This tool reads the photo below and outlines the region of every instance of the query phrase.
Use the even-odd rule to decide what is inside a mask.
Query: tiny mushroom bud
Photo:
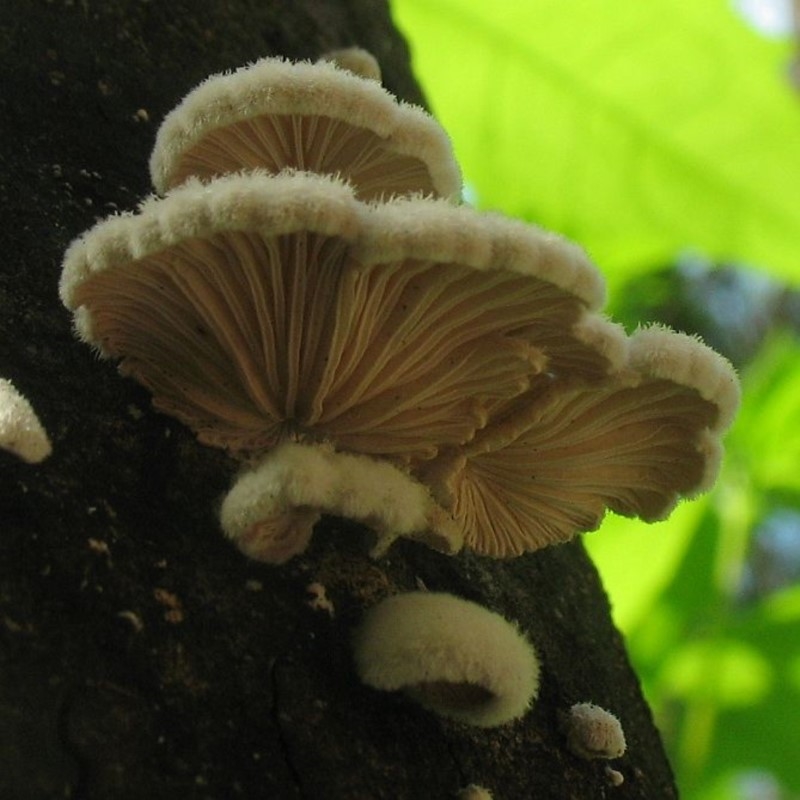
[[[340,67],[361,77],[381,82],[381,70],[376,58],[370,52],[358,47],[351,47],[328,52],[322,55],[319,60],[325,62],[331,62]]]
[[[462,183],[449,138],[436,121],[420,108],[399,102],[374,79],[374,71],[362,57],[357,67],[351,52],[341,68],[331,61],[292,63],[280,58],[266,58],[234,72],[212,76],[195,88],[165,119],[158,132],[150,163],[152,183],[160,194],[194,176],[205,180],[245,169],[264,169],[272,173],[291,168],[338,175],[352,183],[362,198],[377,198],[406,193],[424,193],[458,200]],[[369,77],[354,73],[366,69]]]
[[[622,756],[626,749],[626,741],[620,721],[610,712],[594,704],[585,702],[573,705],[562,718],[562,727],[569,749],[577,756],[588,759],[613,759]]]
[[[512,721],[524,715],[538,694],[540,666],[536,652],[523,634],[503,617],[477,604],[445,593],[410,592],[388,598],[368,611],[354,638],[354,658],[359,678],[370,687],[386,691],[401,690],[429,709],[443,716],[480,727],[493,727]]]
[[[0,448],[7,450],[28,463],[38,463],[50,455],[52,448],[46,432],[29,402],[14,386],[9,380],[0,378]]]
[[[457,795],[457,800],[493,800],[491,792],[487,789],[476,784],[470,784],[470,785],[460,790]]]

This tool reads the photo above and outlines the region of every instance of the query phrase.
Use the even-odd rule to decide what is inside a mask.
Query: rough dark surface
[[[373,51],[382,63],[387,87],[406,100],[421,102],[405,49],[381,0],[14,0],[0,4],[0,376],[11,378],[34,405],[53,439],[54,456],[33,467],[0,450],[0,797],[10,800],[49,798],[318,798],[322,800],[439,800],[474,782],[490,788],[498,800],[537,798],[674,798],[672,775],[596,574],[578,543],[503,563],[466,556],[446,558],[413,544],[397,544],[381,562],[368,559],[369,533],[334,519],[321,524],[309,553],[280,569],[249,562],[220,536],[214,508],[236,467],[224,454],[198,445],[179,423],[151,411],[147,394],[76,340],[56,294],[61,258],[67,243],[101,216],[134,206],[149,190],[146,166],[158,122],[183,95],[206,75],[274,53],[300,59],[355,42]],[[349,638],[364,609],[390,592],[416,588],[419,584],[471,598],[518,621],[540,650],[544,666],[540,701],[520,723],[488,731],[442,721],[399,696],[380,694],[358,684],[350,661]],[[626,777],[623,786],[611,788],[603,763],[579,760],[567,751],[557,725],[559,710],[588,699],[615,711],[624,724],[630,750],[613,765]],[[308,584],[323,583],[337,611],[333,617],[308,606]]]

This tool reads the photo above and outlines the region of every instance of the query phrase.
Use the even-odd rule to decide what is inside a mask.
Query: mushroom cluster
[[[149,165],[157,193],[136,211],[102,221],[69,246],[59,289],[82,338],[151,390],[155,407],[184,421],[205,444],[226,449],[243,463],[243,471],[222,508],[222,528],[248,555],[277,564],[304,550],[320,512],[350,516],[375,527],[381,551],[397,536],[409,536],[446,552],[468,548],[493,557],[515,556],[596,528],[607,510],[651,520],[665,517],[680,498],[708,489],[716,477],[723,435],[738,405],[738,381],[729,363],[695,339],[654,326],[630,336],[603,315],[603,278],[580,248],[541,228],[459,205],[460,173],[445,131],[423,110],[400,103],[381,86],[373,61],[345,56],[311,64],[273,58],[206,80],[165,117]]]

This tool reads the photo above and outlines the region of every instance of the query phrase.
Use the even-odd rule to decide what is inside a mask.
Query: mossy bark
[[[326,800],[448,799],[470,782],[488,786],[499,800],[530,798],[674,798],[671,771],[595,571],[578,542],[504,563],[464,555],[449,559],[413,544],[397,544],[382,561],[369,560],[369,533],[337,519],[323,522],[308,553],[279,569],[249,562],[221,537],[214,507],[237,467],[225,454],[200,446],[181,425],[150,410],[148,394],[76,341],[56,290],[64,248],[99,217],[131,208],[149,191],[146,163],[158,123],[183,94],[207,75],[274,53],[298,59],[355,43],[372,51],[382,64],[387,87],[404,99],[421,102],[406,49],[382,0],[20,0],[0,4],[0,198],[0,369],[32,402],[52,436],[55,454],[40,466],[29,466],[0,450],[0,796],[7,798],[318,798]],[[518,621],[536,644],[544,663],[540,701],[522,721],[491,731],[441,721],[399,696],[379,694],[360,685],[351,667],[349,638],[364,609],[388,593],[421,585],[466,596]],[[612,788],[602,763],[580,760],[567,751],[557,723],[560,710],[587,699],[615,711],[625,724],[629,753],[613,765],[626,777],[623,786]],[[323,583],[336,614],[311,609],[307,586]]]

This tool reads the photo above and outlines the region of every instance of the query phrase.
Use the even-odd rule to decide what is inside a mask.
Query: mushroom
[[[502,406],[550,374],[569,370],[592,381],[614,366],[617,328],[588,312],[602,283],[579,249],[537,229],[438,201],[417,199],[370,206],[356,200],[347,185],[328,177],[296,172],[274,176],[250,173],[219,178],[207,185],[193,180],[161,199],[148,200],[137,215],[122,215],[101,223],[70,246],[65,258],[60,290],[65,305],[74,310],[79,334],[107,356],[122,357],[121,369],[152,390],[156,407],[187,422],[202,441],[244,457],[257,457],[284,440],[328,441],[337,449],[405,461],[432,459],[442,447],[467,443],[487,421],[491,409]],[[540,335],[547,351],[535,344]]]
[[[573,754],[586,759],[614,759],[622,756],[626,750],[626,742],[622,725],[616,716],[600,706],[586,702],[573,705],[561,719],[561,728],[566,738],[568,748]]]
[[[432,489],[434,495],[463,527],[465,546],[487,556],[509,557],[572,538],[576,533],[596,529],[607,510],[652,521],[666,518],[679,500],[709,489],[715,480],[721,457],[721,436],[732,421],[739,399],[738,381],[730,363],[696,339],[658,327],[640,330],[629,341],[627,366],[605,380],[591,384],[554,379],[518,397],[468,443],[442,452],[417,470],[418,477]]]
[[[375,553],[381,553],[399,536],[416,539],[445,552],[456,552],[461,546],[460,532],[434,502],[426,489],[397,467],[366,456],[336,452],[325,446],[285,442],[269,452],[259,465],[244,472],[224,499],[220,515],[223,530],[249,558],[279,565],[307,548],[313,527],[322,514],[341,516],[368,525],[379,535]]]
[[[361,77],[380,82],[382,77],[380,66],[376,59],[372,54],[360,47],[349,47],[328,52],[322,55],[318,61],[333,63],[337,66]]]
[[[446,593],[417,591],[392,596],[370,609],[354,635],[354,656],[357,673],[364,684],[383,691],[402,691],[427,708],[445,717],[480,727],[491,727],[504,724],[523,716],[538,695],[540,666],[535,650],[517,627],[498,614],[477,604]]]
[[[0,448],[9,451],[28,463],[39,463],[50,455],[52,448],[47,434],[30,403],[14,386],[10,380],[0,378]]]
[[[265,58],[233,72],[211,76],[188,94],[164,120],[158,132],[150,163],[151,179],[159,194],[194,176],[205,180],[240,170],[258,168],[275,172],[290,168],[338,175],[351,181],[362,198],[381,198],[400,193],[424,193],[458,200],[462,183],[449,138],[437,122],[419,107],[400,103],[375,80],[359,75],[330,61],[292,63],[280,58]]]
[[[486,788],[476,784],[470,784],[457,792],[457,800],[493,800],[491,792]]]

